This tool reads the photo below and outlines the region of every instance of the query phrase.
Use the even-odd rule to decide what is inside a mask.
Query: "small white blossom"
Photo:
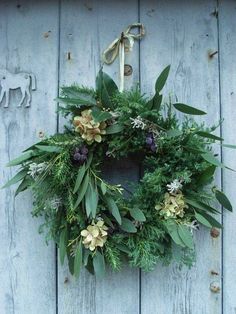
[[[190,230],[192,234],[194,230],[198,230],[199,228],[199,222],[198,224],[197,220],[192,221],[191,223],[187,223],[185,224]]]
[[[168,192],[171,193],[175,193],[179,191],[182,187],[182,183],[177,179],[174,180],[169,184],[166,185],[167,187]]]
[[[57,211],[60,206],[62,202],[61,198],[57,197],[56,197],[50,201],[50,207],[55,210]]]
[[[132,127],[135,128],[141,128],[143,130],[146,126],[146,124],[145,124],[140,116],[135,117],[137,118],[130,118]]]
[[[38,164],[36,163],[31,163],[29,166],[29,171],[27,172],[31,177],[35,179],[36,177],[44,171],[45,171],[46,167],[47,167],[47,163],[45,162],[41,163]]]

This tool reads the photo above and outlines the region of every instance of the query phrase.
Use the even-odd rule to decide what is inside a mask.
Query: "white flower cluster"
[[[55,210],[57,211],[60,206],[62,202],[62,199],[58,197],[56,197],[50,201],[50,207]]]
[[[141,128],[143,130],[146,126],[146,124],[145,124],[140,116],[135,117],[137,118],[130,118],[132,127],[135,128]]]
[[[30,164],[28,174],[34,179],[46,169],[47,165],[47,163],[45,162],[41,163],[38,163],[40,164],[34,163],[32,163]]]
[[[168,192],[171,193],[175,193],[179,191],[182,187],[182,183],[177,179],[174,180],[169,184],[166,185],[167,187]]]

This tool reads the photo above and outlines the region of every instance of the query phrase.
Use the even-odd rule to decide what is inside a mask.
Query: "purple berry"
[[[152,151],[152,152],[156,152],[156,145],[154,144],[152,144],[150,148]]]
[[[81,156],[82,156],[80,153],[76,152],[73,157],[75,161],[80,161],[81,160]]]
[[[146,137],[146,144],[148,145],[152,145],[153,143],[153,138],[149,137]]]
[[[87,156],[83,154],[80,156],[80,162],[83,163],[87,160]]]
[[[84,155],[87,155],[88,154],[88,150],[87,147],[83,146],[81,149],[81,153]]]

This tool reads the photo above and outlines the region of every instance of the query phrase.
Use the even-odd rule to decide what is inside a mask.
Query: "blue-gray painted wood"
[[[158,73],[168,64],[173,65],[166,92],[172,91],[172,96],[177,95],[179,100],[198,106],[209,113],[206,119],[207,124],[216,123],[221,116],[226,118],[221,131],[226,142],[235,143],[235,113],[236,15],[236,0],[221,0],[217,1],[158,0],[103,1],[87,0],[35,1],[0,1],[0,68],[6,68],[13,73],[24,72],[36,74],[37,90],[32,92],[31,108],[15,108],[21,97],[18,91],[11,94],[9,108],[0,107],[0,182],[6,181],[15,171],[4,167],[8,160],[18,155],[20,151],[36,140],[39,130],[51,135],[55,132],[57,125],[54,100],[58,91],[58,85],[69,84],[74,82],[94,86],[94,78],[101,64],[100,59],[102,50],[129,24],[139,20],[145,24],[147,34],[140,44],[136,43],[132,52],[126,57],[126,63],[131,64],[133,68],[133,74],[125,79],[127,89],[140,80],[142,90],[149,93],[153,91],[153,83]],[[121,314],[232,314],[236,312],[235,263],[235,214],[225,213],[223,217],[224,226],[223,237],[213,239],[207,230],[202,230],[196,234],[197,248],[197,261],[193,269],[180,269],[174,265],[166,268],[160,266],[152,273],[146,274],[126,267],[123,273],[115,274],[109,273],[105,280],[99,281],[84,271],[78,281],[71,277],[66,266],[57,265],[54,245],[45,246],[43,237],[36,232],[41,221],[31,218],[30,213],[32,199],[28,193],[13,199],[14,187],[9,190],[0,190],[0,235],[1,239],[0,262],[0,314],[104,314],[108,313]],[[137,181],[139,173],[136,164],[126,164],[118,166],[109,173],[112,180],[125,180],[128,166],[130,179]],[[224,188],[234,202],[236,179],[235,173],[223,171],[223,177],[219,172],[215,183]],[[222,159],[236,169],[235,150],[223,149]],[[113,65],[103,68],[118,82],[119,70],[117,60]],[[219,290],[216,294],[210,290],[211,285],[219,286]],[[59,127],[62,128],[64,121],[60,120]],[[213,57],[209,57],[213,52],[217,52]],[[216,147],[216,151],[220,153],[220,149]]]
[[[20,154],[22,150],[38,140],[38,132],[43,131],[47,134],[55,132],[56,128],[55,102],[53,100],[57,94],[58,23],[58,14],[56,2],[51,4],[46,1],[34,2],[30,1],[0,1],[0,68],[7,69],[13,73],[23,72],[34,73],[37,79],[37,90],[32,92],[32,100],[31,107],[26,108],[24,103],[23,107],[17,108],[20,97],[19,91],[11,93],[9,108],[3,108],[3,102],[0,108],[0,187],[15,173],[14,169],[5,168],[6,163]],[[38,234],[39,225],[43,221],[31,218],[32,200],[28,192],[13,199],[15,188],[0,191],[0,306],[0,313],[4,314],[43,313],[54,314],[56,309],[55,262],[55,244],[46,245],[43,237]],[[45,33],[50,31],[49,37],[45,37]]]

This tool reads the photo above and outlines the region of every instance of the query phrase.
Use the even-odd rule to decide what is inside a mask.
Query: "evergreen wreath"
[[[59,101],[64,104],[59,107],[59,112],[70,120],[64,132],[47,137],[24,151],[21,156],[9,162],[8,166],[21,166],[20,170],[4,187],[20,182],[15,195],[30,188],[34,197],[32,216],[44,216],[45,222],[40,230],[47,229],[46,239],[54,239],[59,249],[59,254],[62,264],[67,255],[70,272],[76,276],[79,275],[82,265],[99,277],[104,276],[106,263],[115,271],[121,270],[123,262],[128,260],[130,265],[148,271],[153,270],[158,261],[168,265],[173,258],[181,263],[191,266],[195,260],[193,234],[201,226],[221,228],[221,224],[213,217],[221,211],[215,201],[228,210],[233,211],[230,202],[223,192],[212,184],[216,168],[229,168],[222,164],[212,150],[212,144],[218,141],[222,146],[235,148],[235,146],[222,144],[223,139],[213,134],[217,126],[209,128],[197,123],[187,115],[205,115],[203,111],[184,104],[163,101],[161,93],[169,74],[170,66],[167,66],[157,79],[153,98],[149,99],[136,88],[129,91],[120,92],[112,79],[101,70],[96,79],[96,90],[75,85],[63,87]],[[113,161],[137,157],[144,175],[136,185],[133,192],[125,196],[123,187],[119,183],[115,185],[104,179],[102,169],[107,160]],[[187,114],[181,123],[175,114],[174,109]]]

